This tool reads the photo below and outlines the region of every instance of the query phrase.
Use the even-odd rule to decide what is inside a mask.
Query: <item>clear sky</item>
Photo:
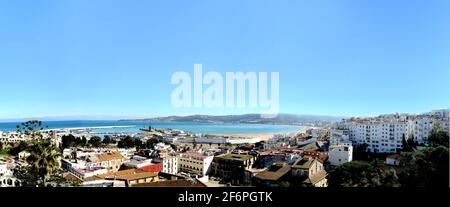
[[[290,1],[240,0],[213,1],[207,0],[160,0],[80,0],[72,1],[50,0],[20,0],[16,1],[0,0],[0,119],[43,116],[140,116],[177,115],[202,113],[215,114],[229,114],[254,112],[248,109],[226,110],[196,108],[178,109],[171,107],[170,96],[175,86],[169,83],[173,73],[180,70],[192,73],[194,63],[203,64],[203,71],[275,71],[280,73],[280,111],[286,113],[330,115],[373,115],[396,112],[418,113],[450,106],[450,0],[364,0],[294,0]]]

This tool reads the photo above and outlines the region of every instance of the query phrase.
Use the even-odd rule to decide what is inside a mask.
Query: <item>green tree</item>
[[[444,131],[437,128],[434,128],[432,131],[431,135],[428,138],[428,143],[435,147],[440,146],[444,146],[449,147],[449,135]]]
[[[73,147],[78,145],[77,141],[76,143],[76,138],[71,134],[67,135],[63,135],[61,139],[62,141],[62,148],[64,149]]]
[[[9,151],[10,154],[16,156],[21,152],[27,150],[29,146],[29,144],[28,143],[24,141],[20,141],[19,143],[15,144],[14,145]]]
[[[62,155],[61,153],[55,144],[48,140],[43,140],[37,142],[30,146],[28,150],[30,155],[27,159],[29,166],[29,173],[36,174],[38,180],[37,185],[47,186],[47,181],[52,173],[59,169],[59,165],[58,158]]]
[[[138,139],[134,139],[134,147],[139,150],[140,149],[145,148],[145,147],[142,141]]]
[[[334,168],[328,175],[328,183],[329,187],[375,187],[380,185],[379,176],[375,167],[368,163],[364,162],[357,161],[353,161],[341,165]]]
[[[409,153],[402,153],[401,156],[400,165],[404,168],[399,174],[399,181],[403,187],[448,187],[449,179],[449,153],[448,147],[440,146],[435,148],[431,148],[423,151],[417,151]]]
[[[105,136],[102,141],[103,144],[107,145],[113,143],[113,142],[110,136]]]
[[[77,143],[80,143],[77,145],[83,147],[88,145],[88,143],[87,138],[83,136]]]
[[[118,147],[121,148],[130,148],[135,147],[135,143],[133,138],[129,136],[125,136],[127,137],[121,139],[118,143]]]
[[[32,139],[38,139],[43,138],[41,131],[47,128],[48,128],[48,126],[44,126],[42,122],[43,121],[34,120],[30,120],[32,121],[28,121],[16,126],[17,130],[17,132],[25,134],[28,137]]]
[[[88,142],[90,146],[97,148],[101,146],[101,138],[97,136],[93,136],[93,138],[92,136]]]
[[[146,142],[146,148],[149,149],[153,149],[154,147],[158,142],[158,140],[156,139],[148,139]]]
[[[194,137],[192,141],[193,149],[195,149],[197,145],[197,142],[195,138]]]

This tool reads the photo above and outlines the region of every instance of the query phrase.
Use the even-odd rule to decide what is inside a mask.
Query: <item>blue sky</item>
[[[203,64],[203,71],[217,71],[223,73],[227,71],[275,71],[280,73],[280,112],[287,113],[330,115],[373,115],[397,112],[417,113],[450,106],[450,2],[446,0],[419,1],[411,0],[364,0],[275,1],[253,0],[202,1],[134,0],[130,1],[88,0],[67,1],[53,0],[32,0],[12,1],[0,0],[0,119],[49,116],[60,116],[139,117],[204,113],[209,114],[233,114],[255,112],[250,109],[235,109],[231,110],[195,108],[179,109],[172,107],[170,100],[171,92],[176,86],[170,84],[171,75],[178,70],[192,72],[194,63]]]

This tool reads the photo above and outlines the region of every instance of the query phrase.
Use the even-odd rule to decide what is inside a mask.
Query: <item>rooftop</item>
[[[228,153],[230,154],[226,154],[218,156],[217,157],[217,158],[228,159],[241,161],[245,161],[249,160],[253,158],[253,156],[245,154],[234,154]]]
[[[314,185],[315,184],[326,178],[327,174],[326,171],[322,170],[309,177],[306,181],[308,183],[310,183]]]
[[[193,152],[187,152],[182,155],[185,157],[190,157],[203,159],[209,156],[201,153]]]
[[[309,169],[314,160],[315,159],[306,158],[308,157],[303,157],[296,161],[292,167],[293,168],[305,169]]]
[[[109,152],[96,155],[92,155],[88,157],[88,161],[93,162],[102,162],[114,160],[121,159],[124,157],[120,154],[120,152],[115,151],[117,152]]]
[[[133,185],[133,187],[205,187],[207,186],[199,181],[192,181],[186,180],[182,179],[184,180],[176,180],[164,181],[148,183],[141,183]]]
[[[257,174],[255,177],[259,179],[264,180],[276,181],[283,177],[285,175],[290,172],[291,168],[287,163],[276,163],[267,170],[263,172]]]
[[[157,173],[153,172],[148,172],[141,170],[133,169],[130,169],[126,170],[122,170],[115,173],[109,173],[98,175],[96,176],[103,179],[128,180],[126,181],[133,180],[134,180],[157,176]]]

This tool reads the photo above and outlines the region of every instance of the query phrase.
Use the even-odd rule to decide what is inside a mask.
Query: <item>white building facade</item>
[[[330,146],[329,151],[329,159],[328,159],[331,165],[335,166],[340,165],[345,163],[350,162],[353,160],[353,148],[351,144],[342,144],[338,145],[334,145]]]
[[[408,132],[408,126],[407,122],[401,121],[365,121],[361,122],[349,122],[345,128],[349,131],[349,140],[352,142],[353,146],[360,146],[366,144],[368,152],[381,153],[393,153],[399,151],[403,147],[402,143],[403,139],[407,139],[409,135]]]
[[[174,175],[178,173],[179,172],[178,163],[178,157],[174,156],[168,156],[163,159],[163,170],[162,172],[170,174],[174,174]]]

